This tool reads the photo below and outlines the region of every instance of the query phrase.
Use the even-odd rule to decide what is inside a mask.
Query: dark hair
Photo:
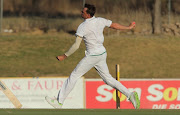
[[[90,17],[93,17],[96,11],[96,7],[93,5],[87,4],[86,3],[84,7],[88,9],[87,10],[86,12],[92,16]]]

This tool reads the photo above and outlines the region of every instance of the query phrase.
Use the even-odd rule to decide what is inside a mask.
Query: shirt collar
[[[95,17],[95,16],[92,17],[84,20],[86,21],[90,21],[96,18]]]

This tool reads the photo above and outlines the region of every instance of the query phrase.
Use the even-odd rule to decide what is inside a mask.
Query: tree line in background
[[[83,1],[90,4],[94,4],[97,8],[97,13],[106,15],[109,14],[119,15],[120,14],[124,14],[128,15],[128,13],[135,12],[142,12],[145,14],[151,14],[152,22],[152,33],[158,34],[161,33],[162,29],[161,24],[161,17],[168,14],[168,6],[169,0],[4,0],[3,9],[3,14],[5,17],[18,16],[16,17],[23,16],[29,17],[34,16],[50,18],[65,18],[70,16],[73,17],[79,17],[80,12],[83,6]],[[180,6],[180,0],[171,0],[171,12],[175,14],[180,14],[180,9],[179,4]],[[179,33],[180,35],[179,31],[174,33]],[[174,28],[172,31],[174,32]]]
[[[83,0],[4,0],[4,16],[30,16],[34,15],[39,16],[60,16],[73,14],[77,14],[79,13],[78,11],[82,8],[83,4]],[[86,0],[86,3],[90,3],[95,5],[96,6],[98,10],[96,11],[99,13],[112,13],[116,11],[120,12],[129,12],[133,10],[141,10],[145,12],[147,12],[153,9],[153,2],[154,4],[155,0]],[[180,0],[171,0],[172,8],[172,12],[176,13],[180,13],[180,9],[179,4],[180,6]],[[167,14],[168,10],[167,6],[168,4],[168,0],[160,0],[161,2],[162,15],[163,14]]]

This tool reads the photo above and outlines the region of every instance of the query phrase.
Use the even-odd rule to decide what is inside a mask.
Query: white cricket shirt
[[[86,49],[85,54],[88,55],[99,55],[105,52],[106,50],[104,46],[103,45],[104,40],[103,31],[106,26],[109,27],[112,23],[112,21],[110,20],[108,20],[104,18],[99,17],[95,18],[97,17],[94,17],[87,19],[79,25],[78,29],[77,30],[76,35],[77,35],[83,38],[83,39],[85,43]]]

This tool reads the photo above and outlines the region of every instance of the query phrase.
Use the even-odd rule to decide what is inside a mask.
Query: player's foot
[[[46,95],[45,99],[50,105],[57,109],[58,109],[62,108],[62,104],[58,102],[56,98],[54,98],[54,99],[47,96]]]
[[[140,102],[137,92],[132,92],[129,99],[132,103],[135,109],[139,109],[140,107]]]

